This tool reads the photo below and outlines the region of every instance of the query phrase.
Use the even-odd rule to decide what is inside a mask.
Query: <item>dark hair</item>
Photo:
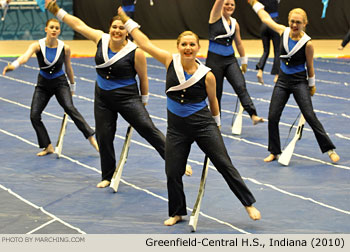
[[[118,16],[113,16],[110,21],[109,24],[110,27],[115,20],[120,20],[121,22],[121,18],[117,15]]]
[[[46,28],[51,21],[54,22],[60,23],[58,19],[52,18],[50,20],[49,18],[46,22],[46,24],[45,26]]]

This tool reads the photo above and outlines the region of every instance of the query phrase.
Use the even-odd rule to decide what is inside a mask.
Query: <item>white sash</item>
[[[41,67],[41,69],[45,69],[49,68],[55,64],[59,58],[59,57],[64,46],[64,42],[58,39],[58,44],[55,57],[53,61],[51,62],[48,61],[46,57],[46,38],[42,38],[44,39],[40,39],[39,42],[40,48],[43,55],[44,61],[48,66]]]
[[[304,44],[308,42],[308,41],[312,39],[304,32],[304,34],[302,37],[296,44],[292,49],[293,50],[289,51],[288,41],[289,39],[290,27],[287,27],[284,32],[283,35],[283,46],[287,53],[287,55],[280,55],[281,58],[289,58],[292,56],[299,50],[304,46]]]
[[[172,87],[167,90],[166,93],[170,91],[177,91],[185,89],[193,85],[206,75],[211,69],[202,64],[197,58],[196,61],[199,65],[197,70],[196,71],[190,78],[191,79],[186,80],[184,73],[183,67],[181,63],[181,58],[180,54],[173,54],[173,63],[176,74],[180,84]]]
[[[136,44],[135,44],[129,40],[128,39],[128,43],[117,53],[111,58],[109,60],[108,53],[108,48],[110,37],[110,35],[105,33],[105,34],[102,35],[102,53],[104,61],[104,63],[95,66],[95,68],[104,68],[109,66],[113,64],[125,56],[129,53],[137,48]]]
[[[220,38],[224,38],[229,37],[233,35],[235,31],[236,19],[235,19],[231,17],[230,16],[231,24],[231,30],[228,23],[226,19],[226,17],[225,19],[223,15],[221,18],[225,29],[227,33],[225,34],[216,36],[214,39],[215,40]]]

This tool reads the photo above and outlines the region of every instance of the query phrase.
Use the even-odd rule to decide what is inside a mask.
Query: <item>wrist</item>
[[[311,87],[315,86],[315,74],[313,77],[309,77],[308,79],[308,83],[309,87]]]
[[[136,22],[130,18],[125,22],[125,24],[124,25],[128,33],[131,33],[133,29],[134,30],[136,28],[140,28],[140,25]]]
[[[71,92],[75,92],[76,90],[76,83],[69,83],[70,90]]]
[[[260,11],[258,10],[264,9],[265,6],[259,2],[257,1],[254,2],[256,3],[253,3],[252,7],[255,12],[257,13]]]
[[[60,8],[56,14],[57,19],[58,17],[58,20],[63,21],[64,16],[68,13],[63,9],[61,7],[61,10]]]
[[[221,126],[221,122],[220,113],[218,115],[214,116],[212,116],[214,119],[218,127]]]
[[[248,64],[248,57],[246,56],[242,56],[244,57],[240,57],[241,62],[242,66],[244,64]]]
[[[141,99],[143,104],[147,104],[149,99],[149,94],[145,95],[141,95]]]
[[[20,65],[19,61],[17,60],[14,61],[10,64],[15,68],[13,69],[17,69]]]

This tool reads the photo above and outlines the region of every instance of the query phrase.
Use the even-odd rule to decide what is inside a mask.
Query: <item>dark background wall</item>
[[[216,0],[154,0],[154,6],[150,6],[149,0],[138,0],[136,5],[135,20],[140,23],[143,32],[153,39],[175,39],[183,30],[191,30],[195,32],[203,39],[207,38],[208,29],[207,25],[210,9]],[[299,7],[304,9],[308,13],[309,24],[307,27],[307,32],[313,39],[339,39],[343,37],[350,27],[350,0],[329,0],[326,16],[323,20],[321,17],[323,8],[322,0],[282,0],[279,7],[280,23],[287,25],[287,20],[288,12],[293,8]],[[74,0],[74,14],[86,22],[89,26],[108,32],[109,22],[110,18],[117,14],[117,7],[121,4],[121,0]],[[234,16],[239,22],[241,29],[241,34],[243,39],[254,39],[259,38],[259,31],[260,21],[249,5],[246,0],[236,0],[236,9]],[[77,35],[74,37],[81,40],[81,36]]]

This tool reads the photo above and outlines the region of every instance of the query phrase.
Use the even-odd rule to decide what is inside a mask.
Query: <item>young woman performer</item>
[[[101,188],[109,186],[111,180],[116,167],[116,163],[114,147],[113,143],[117,125],[116,122],[119,114],[143,137],[154,147],[164,160],[165,154],[165,137],[161,131],[154,125],[145,107],[148,101],[148,90],[147,63],[143,51],[133,43],[127,39],[128,33],[122,21],[116,16],[111,20],[109,34],[107,34],[100,30],[96,30],[86,25],[83,21],[59,8],[56,2],[50,2],[47,8],[51,12],[77,32],[96,43],[97,47],[95,58],[97,74],[97,79],[95,87],[95,100],[94,110],[96,126],[96,135],[98,143],[100,147],[100,153],[102,176],[102,181],[96,185]],[[141,97],[137,85],[136,74],[138,75],[140,81]],[[192,171],[188,165],[188,176]]]
[[[69,46],[64,44],[58,37],[60,33],[60,22],[54,18],[47,21],[45,29],[46,37],[36,42],[32,43],[24,54],[3,69],[3,76],[7,72],[12,71],[28,61],[31,56],[35,53],[37,58],[40,69],[38,76],[38,81],[34,93],[31,106],[30,118],[37,135],[39,147],[44,149],[36,155],[43,156],[54,152],[54,148],[51,143],[48,133],[42,121],[41,115],[48,103],[51,97],[55,95],[58,102],[63,107],[65,111],[72,119],[78,128],[89,141],[94,148],[98,151],[98,146],[94,137],[94,131],[90,127],[82,116],[74,106],[72,96],[75,90],[74,75],[71,63]],[[68,84],[65,74],[62,68],[63,63],[65,66],[65,71],[68,77],[70,84]]]
[[[268,27],[266,24],[262,23],[261,25],[260,32],[262,40],[263,46],[263,54],[260,59],[256,66],[256,70],[258,70],[257,77],[259,83],[264,84],[263,77],[263,71],[268,57],[270,52],[270,41],[272,41],[274,50],[274,59],[271,71],[271,75],[275,75],[274,82],[275,84],[277,81],[278,75],[280,62],[279,57],[280,35],[276,32]],[[267,11],[271,17],[275,22],[278,22],[278,5],[281,0],[259,0],[265,7],[265,11]]]
[[[245,55],[244,47],[241,40],[239,24],[235,19],[231,17],[235,9],[235,0],[216,0],[211,11],[209,21],[209,46],[206,64],[212,71],[216,79],[216,92],[220,108],[221,110],[221,100],[223,89],[224,76],[232,86],[245,110],[247,111],[251,118],[254,125],[258,123],[263,122],[263,118],[257,116],[256,109],[247,90],[245,80],[243,75],[247,70],[248,59]],[[241,57],[242,71],[239,67],[232,44],[233,40],[235,41],[236,47]]]
[[[260,219],[260,212],[252,205],[255,201],[254,197],[245,184],[240,175],[231,162],[218,127],[220,123],[220,117],[218,104],[216,96],[215,79],[209,68],[200,63],[196,58],[199,48],[199,40],[197,35],[189,31],[183,32],[177,39],[178,54],[172,54],[155,46],[138,28],[138,24],[131,19],[119,7],[118,14],[125,23],[125,27],[142,49],[147,52],[164,65],[167,69],[166,84],[168,123],[166,140],[165,157],[170,218],[165,221],[165,225],[170,226],[175,224],[182,219],[182,215],[187,215],[185,194],[183,188],[182,176],[184,175],[186,163],[192,143],[196,142],[201,149],[207,154],[211,161],[223,176],[229,186],[245,207],[250,217],[254,220]],[[208,96],[210,111],[205,100]]]
[[[256,0],[248,0],[259,17],[261,21],[280,34],[282,40],[280,52],[281,64],[278,80],[274,88],[269,109],[268,123],[269,141],[268,149],[271,154],[263,160],[266,162],[270,162],[276,159],[281,152],[279,129],[279,123],[282,111],[292,93],[300,109],[306,120],[311,127],[315,135],[321,150],[323,153],[327,152],[332,162],[336,162],[340,159],[335,151],[335,147],[329,138],[322,125],[319,121],[314,112],[311,97],[316,92],[315,80],[315,76],[313,64],[313,59],[314,49],[310,37],[306,34],[304,30],[308,22],[306,12],[299,8],[294,9],[289,12],[288,19],[289,27],[274,22],[268,13],[264,10],[264,6]]]

